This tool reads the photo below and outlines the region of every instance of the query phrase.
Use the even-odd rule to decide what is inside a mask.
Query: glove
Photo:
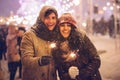
[[[38,60],[38,64],[41,66],[47,65],[50,64],[51,60],[52,62],[52,57],[50,56],[43,56]]]
[[[74,79],[75,79],[78,74],[79,76],[79,72],[78,67],[74,66],[72,66],[70,67],[68,72],[71,78]]]

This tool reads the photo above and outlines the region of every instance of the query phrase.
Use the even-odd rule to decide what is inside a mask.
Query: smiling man
[[[50,48],[51,42],[54,42],[56,40],[57,34],[58,33],[56,29],[57,25],[56,25],[58,20],[58,16],[57,12],[55,8],[50,6],[44,6],[41,10],[36,22],[34,26],[28,31],[24,34],[21,45],[22,64],[23,68],[22,80],[57,80],[57,78],[55,70],[54,61],[53,62],[51,55],[52,55],[51,53],[51,49],[53,48]]]

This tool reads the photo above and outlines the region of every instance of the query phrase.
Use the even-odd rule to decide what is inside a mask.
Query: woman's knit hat
[[[77,28],[77,24],[75,20],[70,13],[66,13],[62,14],[62,15],[59,19],[59,25],[63,23],[69,23],[73,25],[72,27],[73,27]]]

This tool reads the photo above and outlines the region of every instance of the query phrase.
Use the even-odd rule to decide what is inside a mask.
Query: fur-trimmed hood
[[[51,6],[45,6],[41,10],[39,15],[35,24],[31,29],[33,29],[36,35],[41,38],[48,41],[53,41],[56,40],[57,34],[58,33],[58,30],[57,30],[57,25],[55,27],[51,32],[44,23],[43,21],[45,17],[44,17],[45,13],[47,10],[53,10],[58,20],[58,15],[56,9],[54,7],[51,7]],[[56,23],[56,24],[58,24]],[[58,22],[58,21],[57,21]]]

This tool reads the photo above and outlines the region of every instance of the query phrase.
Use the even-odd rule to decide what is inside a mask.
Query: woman
[[[8,67],[10,74],[10,79],[8,80],[14,80],[15,78],[16,72],[19,65],[20,60],[20,56],[18,52],[17,43],[17,29],[16,25],[15,25],[12,23],[10,23],[8,27],[8,34],[6,38],[7,52]]]
[[[58,72],[60,79],[61,80],[101,80],[101,77],[99,72],[100,62],[100,58],[98,54],[97,53],[96,49],[90,40],[83,31],[78,31],[77,27],[76,22],[72,16],[68,13],[64,13],[59,19],[59,29],[60,35],[57,47],[53,50],[53,54],[54,60],[56,64],[57,70],[58,68]],[[78,72],[73,73],[74,70]],[[72,71],[70,70],[73,69]]]
[[[56,28],[57,28],[58,15],[56,9],[54,7],[48,6],[44,6],[41,10],[37,20],[35,24],[30,30],[26,31],[22,38],[21,47],[21,53],[23,73],[22,76],[22,80],[57,80],[55,67],[54,66],[54,61],[50,60],[52,59],[51,50],[50,44],[56,40],[57,34],[58,33]]]

